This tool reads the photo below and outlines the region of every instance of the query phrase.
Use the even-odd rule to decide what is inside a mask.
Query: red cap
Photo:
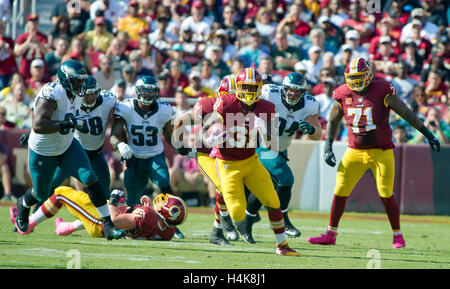
[[[192,7],[196,8],[203,7],[204,5],[202,0],[194,0],[192,3]]]
[[[33,14],[29,14],[27,18],[27,21],[39,20],[39,16],[37,14],[31,13]]]
[[[72,59],[76,59],[78,60],[82,58],[82,55],[78,52],[72,52],[69,54],[69,58]]]

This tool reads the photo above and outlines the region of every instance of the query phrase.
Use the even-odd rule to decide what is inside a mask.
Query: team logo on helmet
[[[153,207],[157,213],[163,220],[167,226],[172,227],[183,224],[186,219],[187,215],[187,206],[183,199],[179,197],[169,194],[161,194],[154,198],[153,203]]]

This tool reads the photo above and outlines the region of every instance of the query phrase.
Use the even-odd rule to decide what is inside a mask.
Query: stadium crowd
[[[134,84],[141,76],[152,75],[158,80],[161,96],[180,109],[186,109],[195,103],[195,99],[214,96],[222,78],[231,74],[235,75],[244,67],[254,67],[262,74],[265,82],[280,83],[285,75],[295,70],[307,78],[310,92],[320,102],[320,120],[324,131],[333,101],[333,89],[345,83],[344,71],[352,57],[363,56],[370,60],[375,73],[373,77],[390,80],[401,98],[424,122],[442,144],[450,144],[450,88],[450,10],[446,0],[391,0],[375,2],[375,7],[370,6],[373,1],[331,0],[143,0],[136,1],[110,0],[81,1],[81,10],[67,5],[75,0],[56,3],[51,12],[52,32],[44,35],[39,29],[39,15],[33,14],[28,15],[24,33],[13,39],[4,34],[6,22],[10,13],[9,0],[2,0],[0,14],[0,130],[29,129],[31,125],[31,105],[40,88],[46,83],[55,79],[59,64],[70,59],[81,61],[105,90],[113,92],[118,101],[136,96]],[[214,189],[200,183],[198,169],[190,162],[178,159],[174,162],[173,187],[200,188],[214,200]],[[395,143],[423,143],[427,140],[393,112],[390,119]],[[0,162],[4,199],[11,199],[11,174],[7,165],[7,148],[0,143]],[[346,141],[346,127],[343,123],[337,140]]]

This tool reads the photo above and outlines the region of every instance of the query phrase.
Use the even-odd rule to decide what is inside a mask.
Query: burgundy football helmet
[[[236,77],[236,98],[248,105],[252,105],[254,103],[258,102],[260,99],[262,83],[262,79],[261,75],[258,71],[253,68],[246,68],[241,70]]]
[[[183,199],[180,198],[180,197],[169,194],[161,194],[154,198],[153,203],[153,207],[157,213],[163,220],[168,227],[172,227],[177,226],[183,224],[186,219],[187,215],[187,206]]]
[[[218,96],[225,95],[223,94],[235,93],[236,91],[236,82],[234,78],[234,76],[230,75],[223,78],[217,91]]]
[[[368,61],[361,57],[356,57],[351,60],[347,66],[344,74],[345,78],[347,84],[350,89],[356,92],[360,92],[364,90],[368,86],[369,86],[373,78],[373,73],[370,65]]]

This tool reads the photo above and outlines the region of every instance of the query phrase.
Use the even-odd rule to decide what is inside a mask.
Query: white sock
[[[245,209],[246,214],[252,217],[256,217],[258,215],[256,214],[252,214],[250,213],[246,210]]]
[[[400,230],[398,231],[393,232],[393,235],[396,236],[403,234],[402,233]]]
[[[76,231],[77,230],[84,228],[84,227],[83,223],[79,220],[78,219],[72,222],[73,229],[74,227]]]
[[[284,243],[282,244],[286,243],[286,236],[284,231],[283,233],[275,234],[276,238],[276,240],[277,244],[281,244]]]
[[[224,217],[228,216],[229,215],[228,211],[225,211],[219,210],[220,215]]]
[[[98,212],[100,217],[102,218],[110,216],[110,213],[109,208],[107,204],[104,205],[100,207],[96,207],[96,208]]]
[[[30,216],[30,221],[35,223],[37,224],[43,221],[49,219],[45,215],[40,207]]]
[[[222,229],[222,228],[221,224],[216,221],[218,220],[215,220],[213,225],[215,228]]]

